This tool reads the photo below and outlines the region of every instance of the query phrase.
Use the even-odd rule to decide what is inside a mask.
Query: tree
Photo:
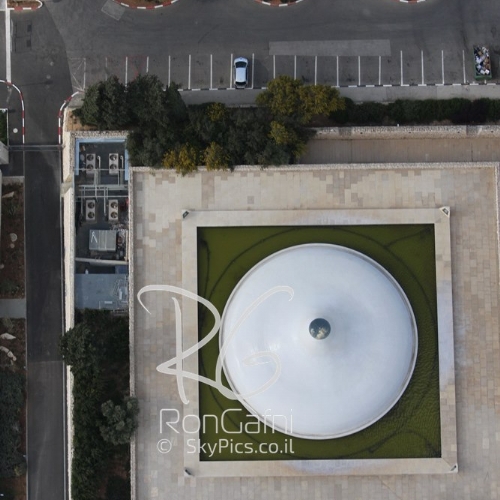
[[[87,371],[89,367],[96,363],[100,354],[95,332],[84,323],[79,323],[73,328],[67,331],[60,339],[60,350],[62,357],[66,364],[70,365],[73,374],[80,370]]]
[[[290,122],[302,125],[307,124],[314,115],[327,115],[337,110],[344,108],[344,101],[340,96],[338,90],[324,85],[320,85],[306,86],[300,81],[287,76],[280,76],[269,83],[267,90],[258,95],[256,100],[257,104],[268,109],[275,120],[282,122]]]
[[[268,108],[272,116],[281,119],[286,118],[290,118],[299,120],[299,114],[301,109],[301,105],[299,89],[304,84],[300,81],[288,76],[280,76],[269,83],[267,89],[258,95],[256,101],[258,105]]]
[[[115,445],[126,444],[130,442],[131,437],[137,426],[137,416],[139,412],[139,408],[137,399],[132,397],[126,397],[121,404],[115,405],[113,401],[109,400],[102,404],[101,408],[104,421],[100,428],[101,434],[104,440]]]
[[[73,112],[81,121],[83,125],[92,125],[97,127],[101,130],[120,130],[126,127],[130,124],[130,117],[126,94],[125,86],[120,82],[116,76],[110,76],[107,80],[99,82],[91,86],[86,90],[83,102],[82,107]]]
[[[197,170],[198,160],[198,153],[194,146],[186,143],[179,146],[166,152],[163,161],[163,165],[167,168],[175,169],[177,173],[181,173],[183,176],[189,173]]]
[[[230,157],[228,153],[224,149],[224,148],[215,142],[211,142],[204,152],[204,160],[207,170],[225,170],[229,168],[230,164]]]
[[[307,145],[308,135],[305,130],[295,129],[292,125],[288,124],[286,125],[276,121],[272,121],[271,124],[270,136],[277,145],[284,146],[288,149],[293,157],[297,158],[305,152]]]
[[[127,88],[127,100],[132,116],[133,123],[138,129],[143,130],[157,129],[158,126],[162,126],[168,124],[166,109],[166,98],[162,83],[156,75],[148,74],[146,75],[140,75],[130,82]]]

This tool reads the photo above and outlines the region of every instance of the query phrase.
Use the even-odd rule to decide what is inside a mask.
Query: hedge
[[[25,459],[23,455],[19,450],[21,443],[21,431],[19,423],[19,416],[24,404],[24,398],[25,378],[23,375],[6,370],[0,370],[0,377],[0,478],[5,478],[19,476],[25,472]]]
[[[118,454],[123,458],[123,463],[128,460],[128,445],[116,446],[104,440],[99,427],[104,423],[101,405],[111,399],[118,404],[128,395],[129,355],[128,318],[116,318],[107,311],[96,311],[86,310],[75,327],[64,334],[61,340],[60,348],[63,359],[71,368],[73,376],[73,453],[71,475],[72,480],[71,491],[73,500],[97,500],[98,492],[107,481],[112,458]],[[123,500],[129,497],[123,496]]]
[[[343,125],[377,125],[382,124],[389,125],[398,124],[402,125],[429,124],[436,122],[448,121],[454,124],[480,124],[496,122],[500,120],[500,100],[496,100],[484,98],[472,101],[465,99],[457,98],[446,100],[397,100],[393,103],[386,104],[371,102],[356,104],[350,99],[346,98],[346,106],[344,110],[330,114],[330,118],[334,124]]]

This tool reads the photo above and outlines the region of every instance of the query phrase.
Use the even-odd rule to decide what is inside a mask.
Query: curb
[[[112,0],[116,3],[124,7],[139,10],[152,10],[165,7],[177,2],[179,0],[168,0],[161,3],[162,4],[147,6],[134,6],[118,0]]]
[[[273,0],[269,1],[265,0],[255,0],[256,2],[267,6],[276,7],[287,7],[301,2],[304,0],[291,0],[287,3],[281,3],[280,0]]]
[[[0,80],[0,83],[4,83],[9,87],[13,87],[19,94],[19,95],[21,102],[21,120],[22,124],[21,128],[22,136],[22,144],[25,144],[25,107],[23,95],[21,90],[16,85],[11,82],[4,80]]]
[[[34,0],[37,2],[37,6],[31,7],[18,7],[20,6],[12,7],[8,7],[8,10],[11,11],[19,12],[22,11],[32,11],[40,9],[43,5],[42,1],[40,0]]]
[[[76,91],[70,96],[66,99],[65,99],[63,103],[60,107],[58,114],[58,144],[62,144],[62,129],[64,113],[64,110],[72,99],[78,94],[80,93],[80,91]]]

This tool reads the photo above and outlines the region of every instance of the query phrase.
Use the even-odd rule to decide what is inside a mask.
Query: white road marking
[[[465,52],[463,49],[462,53],[463,59],[463,82],[465,85],[466,81],[466,75],[465,58]]]
[[[445,81],[444,76],[444,50],[440,51],[442,52],[442,83],[444,86]]]
[[[213,88],[213,56],[214,55],[210,54],[210,90],[214,89]]]
[[[233,66],[233,54],[231,53],[230,70],[230,88],[234,87],[233,86],[232,82]]]
[[[335,86],[339,87],[339,56],[336,56],[336,67],[337,81],[337,85]]]
[[[424,76],[424,64],[423,51],[421,51],[421,69],[422,85],[426,84],[425,83]]]
[[[273,55],[273,79],[277,78],[276,77],[276,68],[275,59],[275,55]]]
[[[169,54],[168,59],[168,87],[170,86],[171,78],[171,57]]]
[[[361,65],[360,56],[358,56],[358,85],[361,85]]]
[[[11,53],[12,49],[11,42],[12,42],[11,35],[11,27],[10,10],[6,8],[5,11],[5,39],[6,61],[6,81],[11,82],[12,75],[11,72]]]
[[[150,73],[149,72],[149,56],[147,56],[146,63],[146,74]]]
[[[381,85],[381,56],[379,56],[379,78],[378,85]]]
[[[315,56],[315,70],[314,85],[317,85],[317,56]]]
[[[254,86],[254,70],[255,66],[254,62],[255,60],[255,56],[253,52],[252,55],[252,80],[251,87],[253,90]]]
[[[188,88],[190,91],[191,87],[191,54],[189,54],[188,65]]]
[[[401,67],[401,81],[400,83],[402,87],[403,85],[403,53],[401,49],[400,54],[401,63],[400,61]]]
[[[85,92],[86,88],[86,58],[84,58],[83,65],[84,66],[83,71],[84,71],[83,78],[83,89]]]
[[[295,54],[294,59],[294,79],[298,78],[297,77],[297,57]]]
[[[125,86],[129,85],[128,84],[128,56],[126,56],[125,65]]]

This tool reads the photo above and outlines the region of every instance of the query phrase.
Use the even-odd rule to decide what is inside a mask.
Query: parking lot
[[[162,58],[133,54],[123,57],[82,57],[69,59],[73,89],[82,91],[90,85],[111,75],[115,75],[126,84],[140,74],[154,73],[167,85],[174,81],[185,91],[227,89],[233,87],[232,65],[235,58],[242,56],[249,60],[248,77],[248,88],[264,88],[271,79],[281,75],[287,75],[300,79],[307,84],[324,84],[337,87],[435,85],[460,85],[474,82],[472,48],[469,54],[464,50],[436,50],[432,52],[415,49],[392,50],[390,54],[370,55],[310,55],[255,53],[246,54],[236,53],[201,54],[167,54]],[[493,78],[489,83],[498,83],[499,64],[493,55]]]

